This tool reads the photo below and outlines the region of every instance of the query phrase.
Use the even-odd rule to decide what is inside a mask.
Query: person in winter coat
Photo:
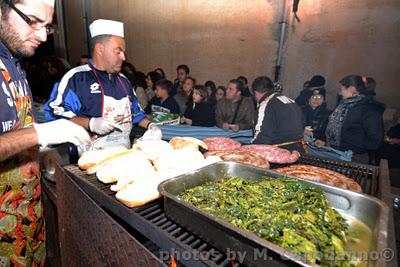
[[[366,88],[361,76],[357,75],[350,75],[343,78],[340,82],[340,94],[343,98],[337,107],[330,116],[326,130],[326,144],[336,149],[344,151],[349,150],[353,151],[353,161],[364,163],[368,163],[371,154],[379,148],[383,142],[384,132],[382,115],[385,109],[384,104],[377,102],[371,95],[365,95]],[[319,144],[325,144],[325,142],[318,141]]]
[[[156,93],[155,92],[156,88],[155,87],[156,82],[164,78],[157,72],[156,71],[152,71],[148,73],[147,74],[145,80],[146,84],[146,88],[145,91],[147,98],[148,102],[149,101],[154,97]],[[144,108],[147,106],[143,107]]]
[[[303,114],[303,124],[305,128],[303,134],[316,138],[314,139],[325,140],[325,131],[331,112],[327,107],[325,100],[326,91],[322,88],[323,89],[314,89],[310,98],[307,105],[302,108]]]
[[[181,90],[177,92],[177,93],[174,97],[174,98],[178,104],[180,109],[180,115],[182,116],[184,113],[187,107],[187,105],[191,105],[192,99],[192,95],[193,89],[196,83],[196,81],[193,77],[187,76],[184,81]]]
[[[319,75],[316,75],[312,77],[307,86],[301,91],[299,96],[295,99],[295,102],[301,107],[302,107],[306,106],[312,94],[313,90],[318,89],[324,89],[325,83],[325,79],[323,76]]]
[[[253,143],[258,144],[281,144],[289,142],[295,143],[303,138],[303,132],[302,113],[300,107],[296,104],[294,100],[275,91],[273,82],[267,76],[262,76],[255,79],[252,85],[255,97],[258,103],[258,117],[256,121],[255,132]],[[294,145],[292,149],[296,149]]]
[[[183,64],[184,65],[179,65],[176,70],[177,72],[177,78],[174,80],[173,87],[172,87],[170,95],[173,96],[182,89],[183,83],[187,76],[189,76],[190,72],[190,70],[188,66]]]
[[[235,132],[242,130],[252,129],[254,126],[255,109],[253,101],[247,97],[243,97],[242,94],[244,87],[243,83],[236,79],[230,80],[230,81],[226,90],[226,94],[225,98],[217,103],[216,107],[215,116],[217,127],[221,128],[225,130],[231,130]]]
[[[150,115],[155,111],[174,114],[180,114],[179,106],[175,99],[170,95],[173,85],[171,81],[164,79],[156,81],[155,85],[156,91],[155,89],[156,94],[149,102],[144,111],[146,114]]]
[[[198,85],[194,88],[192,97],[194,101],[189,105],[188,105],[183,117],[181,119],[181,123],[183,123],[194,126],[199,126],[210,127],[215,126],[216,122],[215,123],[215,118],[214,105],[207,100],[208,93],[206,88],[202,85]]]
[[[392,127],[389,130],[386,134],[384,143],[380,149],[378,159],[382,159],[383,158],[388,160],[388,164],[390,169],[393,168],[400,168],[400,118],[399,114],[394,115],[396,116],[394,120],[397,124]]]

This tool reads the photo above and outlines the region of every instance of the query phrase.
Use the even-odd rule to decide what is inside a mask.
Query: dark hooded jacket
[[[295,101],[301,108],[305,107],[308,103],[308,101],[313,94],[313,91],[318,89],[321,90],[325,90],[324,86],[321,86],[317,87],[307,88],[302,90],[299,95],[295,100]]]
[[[188,105],[186,110],[184,114],[185,117],[191,119],[192,121],[192,126],[212,127],[216,125],[215,118],[215,114],[214,105],[208,102],[202,102],[200,103],[194,103],[196,104],[191,103]]]
[[[377,101],[371,97],[366,97],[361,101],[349,110],[343,124],[341,132],[341,143],[338,149],[343,151],[348,150],[352,150],[355,154],[360,154],[376,150],[380,147],[383,141],[384,137],[383,113],[385,109],[385,105]]]
[[[323,103],[323,104],[315,109],[312,109],[311,106],[307,105],[302,108],[303,114],[303,126],[311,126],[313,130],[313,137],[317,139],[324,140],[325,142],[325,132],[328,122],[331,111],[327,109],[326,103]]]
[[[302,115],[301,108],[291,99],[278,93],[276,95],[272,96],[267,105],[264,112],[264,116],[259,133],[253,141],[254,144],[279,144],[287,142],[297,141],[302,139],[303,135]],[[261,117],[261,114],[257,115]]]

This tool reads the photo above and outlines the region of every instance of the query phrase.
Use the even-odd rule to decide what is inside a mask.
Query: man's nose
[[[47,32],[46,27],[42,27],[40,28],[35,31],[36,35],[37,36],[38,36],[40,41],[42,42],[46,42],[47,38]]]

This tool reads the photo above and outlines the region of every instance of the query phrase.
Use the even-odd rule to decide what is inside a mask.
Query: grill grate
[[[304,164],[311,165],[328,169],[334,171],[338,172],[356,181],[361,187],[364,193],[373,196],[378,196],[378,182],[379,168],[374,166],[355,163],[351,162],[315,157],[304,155],[299,160],[296,164]],[[285,165],[271,164],[271,169],[287,166],[290,164]]]
[[[115,198],[115,192],[111,191],[109,186],[98,181],[95,175],[88,175],[83,172],[75,165],[69,165],[64,167],[76,182],[80,184],[86,192],[114,215],[123,220],[147,238],[157,246],[164,252],[170,252],[172,256],[176,256],[176,260],[188,266],[204,266],[227,267],[238,267],[242,265],[227,258],[227,256],[218,250],[183,228],[169,219],[164,212],[163,203],[160,199],[138,208],[129,208],[118,202]],[[192,256],[188,256],[188,250]]]
[[[88,175],[82,171],[75,165],[68,165],[63,168],[70,173],[75,181],[80,184],[85,191],[101,205],[138,232],[165,252],[170,252],[175,256],[173,252],[178,253],[177,261],[189,266],[239,267],[240,264],[230,259],[223,253],[188,231],[168,218],[164,212],[163,202],[160,199],[138,208],[128,208],[115,199],[115,192],[111,191],[109,186],[98,181],[95,175]],[[377,182],[379,170],[377,167],[335,160],[305,156],[302,156],[297,164],[307,164],[329,169],[343,174],[355,180],[362,188],[364,193],[374,196],[378,194]],[[181,257],[188,251],[192,257],[185,258]],[[271,169],[284,166],[271,164]],[[171,251],[171,247],[176,250]]]

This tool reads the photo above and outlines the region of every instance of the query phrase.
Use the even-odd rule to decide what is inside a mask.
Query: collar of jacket
[[[24,72],[21,67],[20,60],[12,55],[10,50],[1,42],[0,43],[0,56],[3,61],[3,63],[7,68],[9,67],[7,61],[9,61],[13,63],[20,73],[24,73]]]
[[[11,53],[7,47],[1,42],[0,43],[0,56],[3,58],[13,59],[13,57]]]
[[[268,96],[269,95],[264,94],[260,99],[258,102],[259,106],[263,101],[268,101],[274,97],[275,95],[280,94],[276,92],[272,94]]]
[[[109,76],[109,73],[105,72],[107,71],[97,69],[93,64],[93,60],[91,59],[88,60],[88,65],[89,65],[91,69],[95,70],[97,74],[103,78],[106,78],[114,80],[119,74],[119,72],[115,72],[110,75],[112,76]],[[111,78],[108,78],[109,77]]]

